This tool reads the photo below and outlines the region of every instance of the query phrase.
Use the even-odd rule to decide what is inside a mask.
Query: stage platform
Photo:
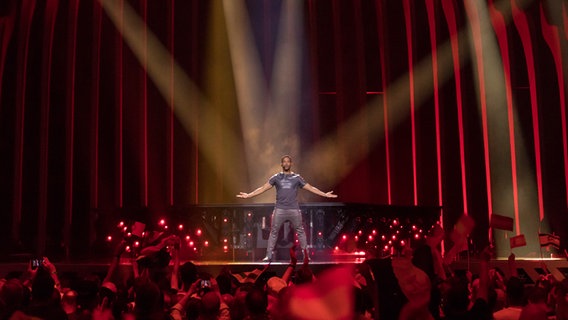
[[[533,285],[542,274],[546,274],[545,267],[558,280],[568,279],[568,261],[564,259],[545,259],[541,260],[519,259],[516,262],[519,275],[526,285]],[[216,276],[222,269],[227,268],[233,273],[247,272],[256,269],[262,269],[268,264],[261,261],[252,261],[248,262],[224,260],[206,260],[200,261],[192,260],[200,272],[206,272]],[[104,276],[109,266],[109,261],[59,262],[54,262],[59,274],[74,274],[81,276],[95,274]],[[316,275],[325,270],[340,265],[351,264],[355,265],[364,262],[365,256],[343,255],[325,259],[317,258],[311,260],[309,266]],[[478,273],[479,267],[479,261],[475,259],[457,261],[451,264],[450,268],[456,272],[464,272],[469,270],[474,274]],[[21,262],[17,263],[0,263],[0,278],[11,272],[25,272],[27,268],[27,263]],[[277,260],[271,262],[268,271],[276,275],[282,275],[289,263],[289,260]],[[508,260],[490,260],[490,268],[499,268],[508,276]],[[130,274],[132,266],[128,259],[122,259],[118,272],[122,274]],[[299,261],[298,266],[303,262]],[[401,259],[396,257],[392,259]]]
[[[411,207],[329,202],[302,204],[301,208],[311,261],[310,266],[316,274],[328,268],[342,264],[360,264],[367,258],[364,252],[372,252],[383,257],[391,255],[395,257],[409,246],[414,247],[423,242],[426,232],[440,220],[440,207]],[[217,204],[213,205],[202,205],[165,212],[163,218],[144,221],[146,231],[159,231],[178,236],[183,241],[179,252],[182,263],[191,260],[200,270],[214,275],[227,266],[233,272],[244,272],[262,268],[267,264],[260,260],[265,256],[273,204]],[[132,245],[137,241],[129,237],[139,216],[133,216],[128,219],[121,216],[107,226],[109,230],[97,236],[100,241],[86,245],[77,251],[70,250],[64,255],[61,251],[45,252],[61,273],[104,274],[108,268],[111,254],[120,241],[127,240]],[[529,283],[536,281],[541,274],[546,273],[544,265],[559,281],[568,277],[568,263],[567,259],[526,259],[518,258],[519,273]],[[285,225],[281,228],[276,247],[275,259],[271,264],[270,270],[278,275],[282,274],[289,262],[289,249],[299,243],[290,227]],[[45,255],[38,252],[34,253],[11,252],[0,256],[0,277],[12,271],[25,271],[30,258]],[[452,270],[470,270],[477,274],[478,262],[474,259],[462,258],[452,264]],[[491,260],[491,266],[499,268],[507,273],[507,260]],[[129,259],[122,258],[120,272],[129,272],[131,267]],[[297,255],[301,265],[302,254],[298,249]]]

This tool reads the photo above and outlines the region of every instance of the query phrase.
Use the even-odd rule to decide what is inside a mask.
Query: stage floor
[[[195,256],[189,256],[190,252],[180,253],[181,264],[190,261],[196,265],[199,271],[215,275],[219,274],[222,270],[227,268],[233,273],[247,272],[256,269],[262,269],[268,264],[262,261],[267,250],[259,248],[252,250],[243,250],[231,249],[224,252],[218,251],[214,254]],[[541,259],[529,259],[517,258],[517,264],[518,272],[527,285],[533,283],[542,275],[547,273],[546,269],[558,280],[568,279],[568,262],[567,258]],[[336,248],[322,249],[311,248],[310,253],[310,267],[316,275],[323,270],[342,264],[361,264],[367,257],[364,252],[347,252]],[[51,258],[59,273],[74,273],[78,275],[99,274],[105,275],[111,262],[112,257],[96,258],[79,260],[75,259],[59,259]],[[24,272],[28,269],[29,254],[5,255],[8,260],[0,263],[0,278],[11,272]],[[290,261],[289,248],[276,249],[274,259],[270,264],[269,270],[277,275],[282,275]],[[466,259],[462,259],[451,264],[450,268],[455,271],[462,271],[469,270],[474,274],[478,273],[478,261],[474,259]],[[122,274],[129,274],[132,268],[131,261],[126,253],[121,260],[119,269]],[[490,262],[491,268],[499,268],[508,276],[508,270],[507,259],[495,259]],[[303,255],[298,251],[298,266],[302,264]]]

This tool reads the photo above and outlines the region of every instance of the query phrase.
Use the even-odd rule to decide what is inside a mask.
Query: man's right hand
[[[245,198],[243,199],[249,198],[249,194],[247,193],[241,192],[237,195],[235,196],[239,198]]]

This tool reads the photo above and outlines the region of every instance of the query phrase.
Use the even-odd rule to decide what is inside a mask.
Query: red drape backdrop
[[[517,1],[454,1],[311,0],[302,2],[303,25],[302,94],[298,113],[299,153],[306,154],[331,134],[335,137],[336,167],[348,162],[354,148],[363,155],[349,172],[331,185],[305,165],[300,173],[316,186],[336,191],[344,202],[429,206],[442,206],[445,226],[449,228],[464,211],[478,221],[474,239],[481,245],[487,241],[487,224],[492,213],[515,217],[515,234],[524,233],[530,238],[527,256],[538,251],[536,232],[556,232],[567,242],[568,190],[568,169],[566,98],[568,7],[562,1],[534,1],[522,8]],[[211,50],[216,12],[222,1],[197,0],[185,1],[119,0],[119,25],[113,22],[98,0],[11,0],[0,4],[0,167],[1,241],[12,243],[15,251],[79,255],[100,241],[121,215],[133,215],[144,207],[161,214],[195,204],[236,202],[235,193],[256,187],[249,177],[243,149],[225,144],[228,137],[243,138],[236,102],[201,105],[202,99],[189,93],[187,104],[192,106],[190,117],[180,122],[174,101],[184,91],[174,74],[182,71],[206,97],[234,95],[235,87],[210,88]],[[272,80],[283,1],[248,0],[244,3],[267,88]],[[161,90],[147,70],[153,56],[153,38],[170,53],[164,68],[169,90]],[[119,31],[130,7],[143,22],[140,51],[133,50]],[[362,112],[367,115],[360,124],[369,133],[355,142],[341,125]],[[216,144],[214,159],[204,155],[204,137]],[[218,121],[203,120],[209,110],[217,111]],[[497,233],[493,236],[504,245],[505,234]],[[229,69],[222,76],[232,78],[233,72]],[[230,180],[240,182],[236,191]]]

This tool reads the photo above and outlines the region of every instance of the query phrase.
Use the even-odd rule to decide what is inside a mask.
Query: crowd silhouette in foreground
[[[46,258],[31,262],[26,270],[16,270],[5,275],[0,282],[0,319],[93,319],[97,320],[118,319],[158,320],[167,319],[231,319],[236,320],[277,319],[493,319],[549,319],[568,320],[568,279],[557,280],[550,274],[544,275],[533,285],[525,285],[517,275],[515,256],[511,255],[508,262],[509,270],[491,268],[491,248],[486,248],[479,256],[479,272],[453,272],[448,266],[448,257],[440,255],[440,244],[446,232],[436,225],[423,243],[394,257],[374,257],[370,251],[363,263],[336,265],[315,274],[311,270],[308,252],[302,252],[302,260],[298,263],[295,247],[290,249],[290,263],[282,274],[277,274],[269,263],[262,269],[253,269],[248,272],[234,273],[227,267],[215,275],[208,274],[191,262],[180,263],[180,242],[179,237],[162,233],[147,241],[138,253],[126,252],[127,243],[123,241],[115,249],[106,275],[68,273],[58,274],[55,265]]]

